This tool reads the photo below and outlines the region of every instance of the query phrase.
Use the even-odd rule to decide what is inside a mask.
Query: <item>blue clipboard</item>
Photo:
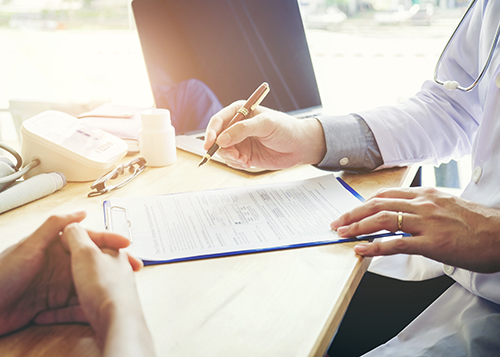
[[[273,247],[224,252],[215,254],[205,254],[165,260],[143,260],[145,265],[152,265],[166,263],[171,263],[195,260],[230,256],[246,254],[266,252],[307,247],[358,241],[371,241],[378,238],[401,236],[409,236],[411,235],[401,232],[383,232],[385,233],[374,234],[355,237],[343,238],[295,244],[277,246]],[[111,210],[121,210],[125,216],[127,227],[125,228],[129,233],[129,237],[132,241],[131,221],[125,208],[118,206],[111,206],[110,201],[104,201],[103,204],[104,214],[106,229],[112,229]],[[365,202],[364,198],[344,181],[340,177],[335,177],[341,185],[355,197],[362,202]]]

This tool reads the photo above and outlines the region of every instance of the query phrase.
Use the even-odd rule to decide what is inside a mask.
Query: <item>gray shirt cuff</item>
[[[363,119],[357,115],[354,114],[345,116],[319,116],[317,118],[323,127],[327,149],[324,159],[316,166],[322,169],[337,171],[370,171],[382,165],[383,161],[380,151],[372,131]]]

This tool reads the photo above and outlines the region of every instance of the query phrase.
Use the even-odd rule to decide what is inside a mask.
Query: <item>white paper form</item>
[[[172,261],[277,249],[339,241],[337,233],[331,230],[329,224],[340,215],[361,203],[355,196],[340,184],[334,175],[330,174],[325,176],[295,182],[155,196],[134,198],[112,198],[104,203],[108,224],[112,231],[131,236],[132,243],[128,249],[143,260],[150,261]],[[130,228],[127,223],[126,213],[130,222]]]

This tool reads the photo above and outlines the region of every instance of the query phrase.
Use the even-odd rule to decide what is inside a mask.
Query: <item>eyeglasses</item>
[[[93,191],[88,194],[88,197],[92,197],[101,195],[113,190],[118,189],[124,186],[134,179],[138,175],[146,168],[146,160],[141,157],[136,159],[135,159],[126,164],[121,165],[97,179],[92,185],[91,188]],[[124,180],[108,187],[107,186],[108,181],[115,180],[118,176],[123,174],[127,172],[131,174]]]

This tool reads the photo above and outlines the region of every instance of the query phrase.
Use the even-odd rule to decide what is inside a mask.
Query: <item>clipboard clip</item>
[[[108,230],[113,231],[112,226],[112,219],[111,214],[114,208],[116,210],[121,210],[125,213],[125,217],[127,222],[128,229],[129,239],[131,243],[133,242],[132,227],[131,229],[132,224],[127,211],[125,207],[114,205],[115,206],[110,206],[108,209],[107,219],[106,221],[110,223],[106,223],[106,230]]]
[[[101,195],[113,190],[118,189],[124,186],[134,179],[138,175],[145,170],[146,166],[146,161],[144,157],[139,157],[125,164],[119,166],[99,178],[92,184],[91,189],[95,191],[88,193],[87,197],[93,197]],[[131,174],[126,179],[116,184],[112,185],[108,187],[107,185],[108,181],[116,179],[120,175],[124,174],[127,170]]]

